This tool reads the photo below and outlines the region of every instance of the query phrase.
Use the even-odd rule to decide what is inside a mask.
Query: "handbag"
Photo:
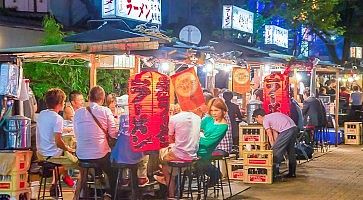
[[[114,147],[116,143],[116,139],[115,139],[111,137],[110,136],[107,131],[107,130],[103,128],[98,120],[94,115],[91,110],[89,106],[86,107],[86,108],[89,112],[98,126],[100,126],[98,127],[102,129],[101,130],[105,133],[108,144],[110,148],[113,148]]]

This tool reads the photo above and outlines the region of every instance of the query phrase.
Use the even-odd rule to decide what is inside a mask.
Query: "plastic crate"
[[[363,134],[362,131],[362,122],[345,122],[344,125],[344,132],[345,134],[349,134],[362,135]]]
[[[244,166],[244,182],[247,183],[256,183],[271,184],[273,180],[272,175],[272,167],[268,167],[250,166]]]
[[[24,189],[26,190],[10,191],[6,192],[2,190],[0,190],[0,199],[4,199],[19,200],[30,200],[30,190],[28,189]]]
[[[240,143],[239,146],[239,157],[242,158],[243,158],[243,152],[247,151],[251,151],[268,150],[269,148],[269,144],[266,142],[262,143],[257,143],[253,144],[249,143]]]
[[[243,160],[231,160],[227,162],[228,172],[229,179],[234,180],[243,181],[244,175],[243,177],[244,172],[243,167]]]
[[[11,173],[13,174],[7,175],[0,175],[0,191],[3,192],[7,192],[21,190],[28,189],[28,182],[27,184],[28,178],[28,173],[26,172],[20,172],[22,173],[16,172]]]
[[[273,162],[273,155],[272,150],[262,150],[258,151],[244,151],[243,154],[244,165],[247,166],[251,166],[249,165],[256,166],[272,166]]]
[[[345,144],[359,145],[362,144],[362,137],[361,135],[349,134],[345,134]]]
[[[240,126],[239,133],[239,142],[242,143],[260,143],[267,142],[267,136],[263,127],[264,126],[256,125],[249,125],[247,126]]]
[[[0,163],[0,165],[5,165],[5,164],[10,165],[12,166],[3,166],[6,167],[11,167],[11,169],[10,173],[19,172],[25,172],[29,170],[31,162],[32,152],[33,151],[21,150],[14,150],[6,151],[6,150],[0,152],[0,156],[13,157],[14,162],[12,164],[11,162],[7,163]]]

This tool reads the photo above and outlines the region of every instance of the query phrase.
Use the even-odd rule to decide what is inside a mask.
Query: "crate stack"
[[[31,151],[21,151],[15,150],[17,151],[1,151],[0,156],[6,156],[8,163],[3,162],[1,167],[5,167],[5,165],[12,166],[10,171],[4,175],[4,173],[0,174],[0,199],[17,199],[15,200],[24,199],[30,199],[30,191],[28,181],[28,171],[30,166],[32,153]]]
[[[262,125],[248,125],[246,126],[240,126],[239,129],[239,157],[242,158],[243,156],[243,152],[248,150],[267,150],[269,145],[268,146],[268,141],[267,136],[264,129]],[[250,149],[249,148],[245,147],[250,147]]]
[[[243,154],[244,178],[244,182],[247,183],[260,183],[271,184],[273,176],[272,175],[273,155],[272,150],[259,150],[255,151],[244,151]]]
[[[228,175],[230,180],[244,181],[244,170],[243,161],[242,159],[238,159],[236,160],[229,160],[227,164],[228,170]]]
[[[345,122],[344,125],[344,134],[345,144],[362,144],[363,140],[363,135],[362,122]]]

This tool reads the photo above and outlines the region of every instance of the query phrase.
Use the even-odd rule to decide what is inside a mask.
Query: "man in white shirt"
[[[39,160],[46,160],[55,163],[59,162],[59,159],[54,159],[63,156],[69,160],[68,165],[73,165],[77,162],[77,158],[71,154],[75,151],[63,142],[62,138],[63,126],[63,118],[57,113],[63,110],[65,102],[65,93],[60,89],[56,88],[48,90],[45,96],[45,102],[48,109],[41,111],[37,119],[36,132],[37,156]],[[72,187],[74,184],[74,182],[63,168],[61,168],[60,171],[63,176],[63,180],[68,186]],[[51,196],[54,196],[56,187],[55,186],[55,177],[52,183],[51,192]],[[65,164],[63,162],[58,164]]]
[[[74,128],[77,144],[76,153],[81,163],[82,162],[90,162],[98,164],[101,170],[105,172],[109,179],[111,188],[105,191],[109,197],[113,193],[115,186],[116,178],[113,174],[111,166],[110,157],[111,148],[108,143],[107,137],[117,138],[118,130],[115,123],[113,114],[109,108],[102,106],[105,99],[105,93],[103,88],[99,86],[95,86],[90,91],[89,96],[90,106],[89,104],[90,111],[85,108],[80,108],[75,112],[74,121]],[[92,115],[100,122],[101,128],[96,122]]]
[[[162,170],[164,177],[158,176],[153,176],[157,181],[163,184],[167,184],[172,177],[170,177],[170,168],[167,164],[168,161],[181,160],[191,161],[197,158],[197,153],[199,146],[200,132],[201,118],[207,110],[206,106],[204,105],[196,109],[188,112],[183,111],[171,117],[169,121],[169,147],[160,150],[160,158],[162,165]],[[169,197],[174,197],[175,187],[175,181],[170,181],[169,193]]]

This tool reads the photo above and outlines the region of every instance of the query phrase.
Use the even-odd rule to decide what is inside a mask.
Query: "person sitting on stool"
[[[284,177],[296,177],[296,169],[297,161],[296,163],[295,144],[298,132],[299,131],[294,122],[290,117],[282,113],[278,112],[266,114],[264,109],[257,109],[253,112],[253,116],[259,124],[262,124],[267,134],[269,142],[273,151],[273,173],[274,179],[279,178],[279,165],[283,159],[283,154],[287,151],[289,163],[289,173]]]

